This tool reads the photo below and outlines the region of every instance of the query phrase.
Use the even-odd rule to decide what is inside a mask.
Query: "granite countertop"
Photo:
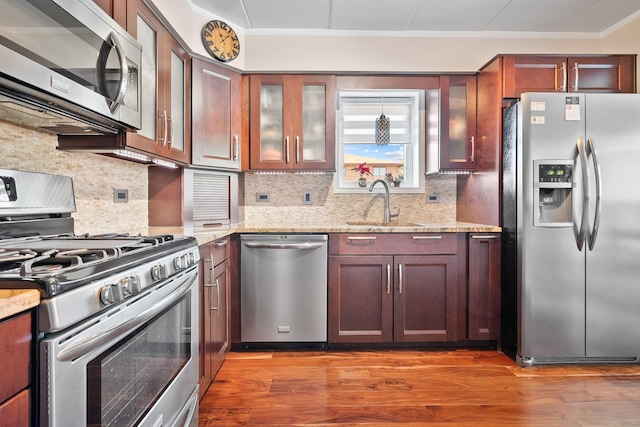
[[[32,289],[19,289],[15,290],[9,289],[0,289],[0,320],[29,309],[38,305],[40,301],[40,295],[39,291]]]
[[[463,222],[433,223],[390,223],[390,225],[382,225],[376,222],[357,221],[359,222],[338,224],[241,224],[234,226],[210,227],[212,228],[198,227],[149,227],[149,234],[171,234],[179,236],[193,236],[197,238],[199,244],[203,244],[237,233],[442,233],[446,232],[459,233],[501,232],[501,228],[496,226]]]

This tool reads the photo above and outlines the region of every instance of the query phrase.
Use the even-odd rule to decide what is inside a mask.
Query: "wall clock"
[[[237,57],[240,51],[240,44],[237,36],[234,30],[225,22],[218,20],[211,20],[202,28],[202,40],[205,48],[211,56],[223,62],[231,61]]]

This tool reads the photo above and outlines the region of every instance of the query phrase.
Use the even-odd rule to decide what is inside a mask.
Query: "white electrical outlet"
[[[439,203],[439,194],[428,194],[426,200],[427,203]]]
[[[304,193],[303,200],[303,204],[310,205],[312,204],[312,192],[310,191],[305,191]]]

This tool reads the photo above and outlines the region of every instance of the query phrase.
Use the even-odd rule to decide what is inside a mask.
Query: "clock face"
[[[231,61],[237,57],[240,51],[240,44],[237,36],[235,32],[229,25],[222,21],[218,20],[211,20],[203,27],[202,34],[202,40],[205,48],[212,57],[224,62]]]

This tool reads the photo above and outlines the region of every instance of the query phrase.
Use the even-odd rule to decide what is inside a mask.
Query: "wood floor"
[[[200,426],[231,426],[235,425],[262,426],[324,425],[367,426],[542,426],[546,427],[589,426],[640,426],[640,365],[540,366],[521,368],[503,354],[493,351],[385,351],[268,352],[231,352],[200,404]]]

